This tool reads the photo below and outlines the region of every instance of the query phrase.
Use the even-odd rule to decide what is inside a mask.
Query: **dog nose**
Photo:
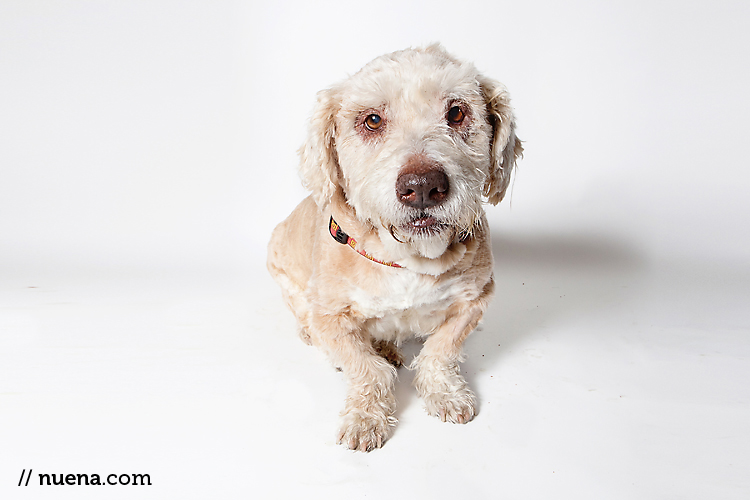
[[[396,191],[398,200],[403,204],[409,207],[421,209],[439,205],[445,200],[448,194],[449,186],[448,178],[444,171],[438,167],[419,162],[415,164],[411,161],[399,175],[396,182]]]

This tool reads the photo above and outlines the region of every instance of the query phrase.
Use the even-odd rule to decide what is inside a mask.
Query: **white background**
[[[352,498],[460,496],[479,498],[746,498],[750,493],[750,224],[749,121],[750,4],[746,2],[455,2],[365,2],[4,1],[0,6],[0,488],[2,498]],[[489,208],[499,292],[482,326],[467,342],[464,372],[481,399],[480,414],[469,426],[445,425],[425,415],[410,385],[413,374],[402,368],[397,390],[400,426],[385,447],[367,455],[349,452],[333,443],[345,384],[320,353],[298,341],[293,319],[265,270],[265,247],[273,227],[306,195],[296,176],[296,156],[317,91],[339,81],[382,53],[436,41],[508,86],[526,151],[507,201]],[[149,473],[151,487],[38,486],[37,473]],[[29,487],[17,487],[23,468],[35,471]]]

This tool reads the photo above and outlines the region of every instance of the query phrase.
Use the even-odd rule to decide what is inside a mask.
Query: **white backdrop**
[[[750,267],[750,121],[750,3],[743,1],[345,1],[9,1],[0,2],[0,342],[0,424],[6,456],[0,464],[0,490],[37,498],[62,498],[60,490],[18,490],[20,469],[45,464],[47,472],[84,472],[96,463],[158,471],[163,489],[137,493],[145,498],[206,498],[210,492],[245,498],[267,477],[295,493],[358,499],[362,484],[378,485],[368,470],[397,475],[409,455],[431,467],[409,470],[420,483],[401,478],[392,486],[417,498],[424,492],[488,494],[484,484],[501,474],[513,498],[637,498],[720,494],[724,498],[746,498],[748,391]],[[299,389],[314,380],[335,377],[294,338],[294,325],[265,273],[265,248],[272,228],[306,195],[296,175],[297,153],[317,91],[348,76],[379,54],[436,41],[508,86],[525,148],[509,198],[489,212],[499,266],[500,304],[486,322],[509,333],[502,354],[474,366],[477,374],[506,365],[505,381],[539,379],[536,389],[480,386],[485,401],[504,397],[505,434],[499,436],[498,465],[461,469],[466,481],[448,481],[446,465],[432,463],[444,448],[441,428],[430,443],[398,448],[424,436],[406,429],[377,454],[350,459],[331,442],[340,395]],[[619,425],[600,429],[584,418],[577,392],[553,385],[562,372],[574,379],[596,377],[617,399],[621,385],[642,396],[633,414],[660,415],[656,424],[635,425],[626,413],[601,410]],[[563,484],[540,479],[533,467],[542,461],[550,474],[559,453],[572,472]],[[106,445],[79,436],[104,421],[117,429]],[[310,407],[322,396],[323,417],[300,409],[280,394],[295,393]],[[226,469],[253,481],[201,480],[201,475]],[[473,452],[456,440],[450,448],[469,468]],[[498,343],[490,339],[469,345],[472,360]],[[260,424],[248,400],[276,416]],[[480,420],[471,435],[480,448],[488,439]],[[651,407],[674,396],[680,403],[660,413]],[[559,281],[567,283],[570,302],[557,301]],[[71,499],[93,494],[81,488],[65,490]],[[399,417],[407,429],[416,401]],[[613,344],[600,345],[599,331],[610,333]],[[219,419],[225,429],[199,434]],[[546,329],[586,333],[546,336]],[[608,483],[603,477],[623,470],[624,477]],[[561,431],[546,416],[561,415]],[[133,408],[156,408],[149,418]],[[552,311],[533,317],[539,304]],[[634,496],[621,489],[633,480]],[[239,292],[221,282],[228,275]],[[197,330],[168,330],[190,324]]]
[[[572,224],[583,231],[614,233],[649,252],[746,264],[750,253],[747,138],[748,134],[748,5],[744,2],[470,2],[398,2],[371,3],[291,2],[4,2],[0,9],[1,119],[0,244],[6,259],[32,256],[90,261],[240,263],[262,258],[269,231],[304,194],[296,177],[296,154],[317,91],[347,76],[380,53],[437,41],[509,86],[526,150],[509,203],[491,213],[517,228],[567,232]]]

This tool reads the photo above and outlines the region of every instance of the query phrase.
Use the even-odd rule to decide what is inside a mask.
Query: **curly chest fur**
[[[367,287],[354,286],[351,291],[352,312],[368,319],[365,323],[370,334],[375,338],[381,340],[399,341],[411,335],[422,336],[429,335],[445,321],[445,312],[455,300],[457,296],[465,295],[467,291],[466,283],[460,276],[439,280],[431,276],[422,275],[401,269],[393,278],[385,281],[377,291]]]

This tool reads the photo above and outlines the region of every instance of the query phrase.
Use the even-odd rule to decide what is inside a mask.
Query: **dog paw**
[[[373,347],[378,354],[385,359],[392,365],[397,368],[402,366],[403,362],[403,357],[398,347],[392,342],[381,340],[373,341]]]
[[[476,397],[470,389],[465,388],[452,393],[443,393],[431,394],[424,397],[425,407],[429,415],[438,417],[441,421],[454,423],[465,424],[472,420],[477,413],[476,406]]]
[[[343,445],[352,450],[367,452],[380,447],[385,443],[396,423],[396,419],[391,416],[381,416],[369,414],[361,414],[358,412],[350,412],[344,415],[342,424],[339,431],[337,443]]]
[[[309,345],[313,345],[313,343],[310,335],[307,329],[303,327],[300,327],[298,333],[300,338],[305,344]]]

